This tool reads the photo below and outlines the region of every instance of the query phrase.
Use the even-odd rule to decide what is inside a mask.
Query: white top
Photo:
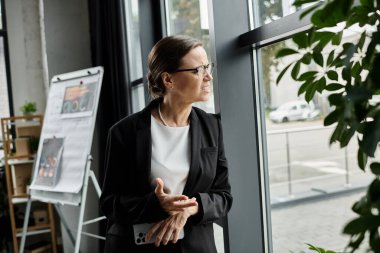
[[[178,195],[182,194],[188,176],[190,165],[190,143],[189,126],[181,127],[171,127],[162,125],[158,120],[151,116],[151,128],[152,146],[151,169],[150,179],[152,187],[155,188],[156,184],[155,179],[158,177],[162,179],[164,183],[164,192],[168,194],[173,194]]]

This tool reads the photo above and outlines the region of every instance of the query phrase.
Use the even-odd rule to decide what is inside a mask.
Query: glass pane
[[[2,19],[2,14],[3,8],[1,4],[1,1],[0,4],[0,29],[5,29],[3,28]]]
[[[295,0],[258,0],[254,1],[254,2],[259,9],[259,17],[255,17],[258,19],[259,26],[270,23],[270,22],[274,21],[291,14],[297,11],[297,9],[293,6],[292,5],[294,1]],[[301,8],[305,8],[310,6],[313,4],[306,4]]]
[[[181,34],[188,35],[192,37],[196,38],[202,41],[204,47],[209,56],[209,60],[211,61],[210,54],[209,26],[208,15],[208,11],[207,0],[166,0],[167,14],[167,25],[168,35],[176,35]],[[200,103],[196,103],[196,106],[199,107],[208,112],[214,112],[214,95],[212,88],[209,101]]]
[[[7,117],[9,117],[9,108],[8,91],[6,75],[5,61],[4,52],[4,46],[3,39],[4,38],[0,37],[0,118]]]
[[[278,60],[273,57],[279,49],[290,45],[291,41],[287,40],[265,47],[258,51],[258,57],[260,73],[259,79],[264,92],[264,97],[268,166],[270,197],[272,208],[272,226],[273,248],[275,253],[290,252],[300,252],[307,249],[305,243],[309,243],[336,251],[342,252],[349,239],[340,234],[345,223],[355,216],[349,208],[364,192],[354,193],[347,193],[343,196],[326,198],[317,200],[313,197],[319,197],[332,192],[341,191],[367,185],[372,179],[371,174],[364,173],[358,168],[356,160],[357,142],[355,136],[346,149],[341,149],[337,144],[329,145],[329,139],[335,126],[323,127],[323,119],[331,111],[327,98],[329,94],[325,93],[315,95],[311,102],[307,103],[302,96],[296,96],[301,83],[296,83],[287,72],[277,86],[275,80],[282,69],[299,57],[292,55]],[[313,70],[318,66],[311,66]]]
[[[142,78],[143,74],[141,54],[140,34],[139,27],[139,13],[138,0],[126,0],[125,3],[126,13],[127,35],[128,58],[129,64],[130,77],[130,81],[133,81],[137,79]]]
[[[0,118],[8,117],[10,116],[9,107],[8,91],[6,75],[6,68],[5,63],[4,48],[3,37],[0,37]],[[4,155],[2,147],[2,136],[0,133],[0,166],[1,164],[1,159],[2,159]],[[0,128],[1,130],[1,125]]]
[[[142,84],[132,87],[132,107],[133,113],[137,112],[141,110],[145,107],[145,101],[144,88],[143,84]]]

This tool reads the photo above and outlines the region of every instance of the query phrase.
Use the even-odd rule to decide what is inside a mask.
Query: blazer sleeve
[[[232,205],[233,199],[231,193],[231,188],[228,177],[228,165],[224,149],[223,136],[221,122],[219,117],[217,117],[218,133],[218,158],[217,163],[216,174],[212,184],[211,189],[206,192],[197,193],[195,196],[197,199],[199,206],[199,213],[193,217],[192,216],[191,223],[210,223],[222,217],[226,216],[230,209]]]
[[[105,161],[105,175],[100,202],[101,208],[106,217],[112,222],[126,225],[155,222],[163,219],[167,217],[166,213],[161,207],[158,199],[153,191],[146,193],[141,193],[136,182],[138,182],[133,171],[133,162],[128,161],[128,152],[132,152],[131,144],[126,145],[127,140],[123,139],[123,134],[120,133],[121,131],[113,127],[109,130],[107,142]]]

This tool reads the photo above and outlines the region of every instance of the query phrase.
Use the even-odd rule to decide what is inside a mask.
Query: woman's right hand
[[[198,204],[195,198],[189,199],[187,196],[183,195],[174,195],[166,194],[164,191],[164,183],[161,178],[156,178],[156,183],[157,185],[155,189],[155,193],[160,202],[161,206],[168,214],[172,215],[176,213],[176,212],[183,211],[184,208],[191,207],[199,205]]]

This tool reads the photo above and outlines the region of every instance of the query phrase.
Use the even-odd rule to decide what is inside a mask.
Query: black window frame
[[[10,116],[14,116],[13,96],[12,87],[11,77],[10,64],[9,49],[8,38],[7,25],[5,5],[5,0],[0,0],[1,8],[2,27],[1,27],[0,31],[0,35],[3,39],[4,47],[4,55],[5,65],[6,77],[8,98],[9,114]]]

